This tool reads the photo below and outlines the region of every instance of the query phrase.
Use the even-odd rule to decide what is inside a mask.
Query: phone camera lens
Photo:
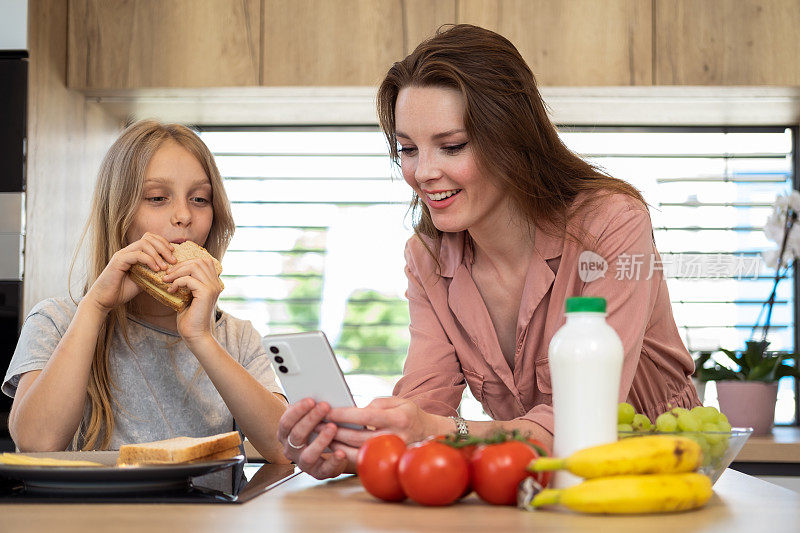
[[[288,373],[288,370],[286,366],[281,365],[280,367],[279,365],[279,371],[283,373]]]
[[[275,346],[270,346],[270,350],[273,354],[277,354],[279,353],[279,349]]]
[[[281,356],[276,356],[274,359],[276,363],[281,364],[285,361],[284,360]]]

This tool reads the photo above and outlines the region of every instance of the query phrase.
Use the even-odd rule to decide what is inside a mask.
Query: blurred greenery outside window
[[[252,321],[262,335],[322,329],[330,339],[359,405],[389,393],[401,373],[409,341],[403,253],[405,240],[412,235],[408,206],[411,192],[389,160],[385,140],[375,126],[237,129],[201,128],[201,135],[214,153],[232,203],[237,232],[223,261],[225,286],[220,305],[232,314]],[[759,261],[761,251],[773,247],[761,231],[777,194],[791,190],[793,175],[793,130],[781,128],[562,128],[562,137],[569,147],[614,176],[636,185],[650,205],[656,243],[662,257],[676,322],[689,351],[742,346],[770,289],[771,271],[762,262],[753,270],[731,271],[731,263]],[[770,333],[771,349],[794,350],[794,284],[789,280],[780,285]],[[795,382],[787,377],[780,382],[776,423],[794,423],[796,415]],[[472,419],[486,418],[467,390],[461,414]],[[675,266],[689,261],[704,265],[699,271]],[[705,403],[715,405],[712,386]]]

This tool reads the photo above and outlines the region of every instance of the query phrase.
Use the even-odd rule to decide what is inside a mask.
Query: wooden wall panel
[[[457,10],[457,0],[407,0],[403,3],[404,11],[405,40],[404,55],[410,54],[421,41],[434,35],[435,31],[443,24],[453,24],[457,22],[456,16]]]
[[[190,87],[259,85],[261,22],[261,0],[128,0],[69,0],[69,86],[77,88],[96,88],[119,89],[147,87]]]
[[[796,0],[655,0],[655,83],[667,85],[800,85],[800,2]]]
[[[67,283],[69,267],[87,216],[96,174],[102,156],[122,126],[96,104],[87,103],[84,95],[65,86],[66,74],[67,6],[63,0],[29,0],[29,47],[30,59],[29,74],[26,235],[24,282],[24,309],[26,313],[39,301],[48,297],[68,295]]]
[[[650,85],[652,81],[652,3],[648,0],[458,0],[458,22],[482,26],[502,34],[515,44],[532,69],[540,85],[559,86],[607,86]]]
[[[262,84],[270,86],[318,86],[377,85],[391,64],[404,56],[404,46],[402,0],[338,0],[334,2],[326,0],[265,0],[264,17],[264,62]]]

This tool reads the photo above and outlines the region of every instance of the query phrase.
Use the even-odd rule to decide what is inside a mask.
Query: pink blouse
[[[618,194],[603,199],[585,218],[582,224],[592,251],[608,263],[604,276],[594,279],[599,270],[589,270],[585,261],[579,270],[579,257],[586,250],[577,242],[536,231],[534,238],[535,251],[530,259],[516,327],[516,349],[512,369],[501,350],[489,313],[471,275],[472,247],[465,233],[444,233],[440,242],[425,238],[428,245],[439,258],[439,266],[416,235],[408,241],[405,253],[411,323],[409,349],[403,376],[394,388],[394,395],[411,399],[426,412],[449,416],[455,414],[466,385],[493,420],[529,419],[553,433],[552,392],[547,350],[552,337],[565,321],[565,299],[572,296],[599,296],[607,299],[607,321],[621,337],[625,352],[619,398],[654,419],[670,405],[690,408],[701,403],[690,380],[694,364],[678,333],[659,256],[652,239],[652,227],[647,209],[631,197]],[[587,253],[580,258],[598,264],[598,258]]]

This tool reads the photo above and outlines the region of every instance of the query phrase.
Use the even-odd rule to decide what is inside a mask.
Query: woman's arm
[[[132,264],[143,262],[155,271],[168,266],[167,261],[175,262],[170,243],[160,236],[145,234],[142,238],[116,253],[80,303],[66,331],[43,369],[26,373],[21,376],[9,416],[9,429],[16,446],[22,451],[52,451],[65,450],[73,439],[84,413],[90,371],[99,333],[110,310],[130,300],[142,290],[126,276]]]
[[[375,431],[357,430],[341,427],[337,429],[335,438],[350,462],[354,462],[358,449],[366,440],[379,433],[394,433],[408,443],[421,441],[430,436],[452,433],[457,430],[453,418],[424,412],[412,401],[396,397],[376,398],[365,408],[333,408],[327,416],[328,421],[336,423],[346,423],[375,428]],[[466,421],[470,434],[482,438],[488,438],[500,431],[511,431],[516,430],[541,442],[548,450],[552,450],[552,436],[548,430],[536,423],[522,418],[508,421]]]

